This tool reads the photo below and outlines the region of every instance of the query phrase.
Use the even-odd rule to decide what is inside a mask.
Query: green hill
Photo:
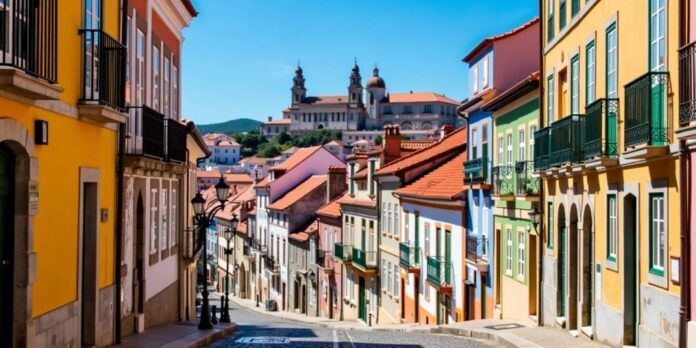
[[[201,134],[212,133],[222,133],[226,134],[248,132],[254,130],[258,130],[262,123],[262,122],[256,120],[245,118],[241,118],[239,119],[235,119],[220,123],[201,125],[196,126]]]

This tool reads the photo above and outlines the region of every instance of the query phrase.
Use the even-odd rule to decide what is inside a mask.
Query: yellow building
[[[671,346],[678,342],[680,281],[673,274],[678,271],[680,221],[678,148],[673,130],[678,121],[678,107],[675,99],[678,95],[678,3],[664,0],[544,0],[541,8],[543,51],[542,128],[535,135],[535,167],[543,178],[544,247],[542,298],[543,296],[543,325],[564,327],[573,334],[588,337],[610,345]]]
[[[0,206],[0,306],[0,347],[34,347],[53,346],[106,345],[114,342],[115,309],[118,305],[115,282],[115,240],[117,189],[116,175],[117,127],[125,121],[122,71],[126,51],[119,41],[119,0],[30,0],[15,0],[1,3],[4,19],[0,28],[0,35],[5,38],[0,44]]]

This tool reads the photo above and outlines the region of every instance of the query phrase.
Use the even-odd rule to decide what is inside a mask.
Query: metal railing
[[[164,126],[165,122],[164,115],[147,106],[129,107],[129,117],[127,126],[128,132],[126,143],[126,153],[130,154],[139,155],[160,159],[165,159],[165,135]]]
[[[400,254],[400,265],[407,268],[412,268],[417,267],[420,263],[420,247],[411,245],[411,242],[402,242],[399,244]]]
[[[638,145],[659,146],[665,145],[669,140],[669,120],[666,115],[669,73],[665,72],[649,72],[625,85],[625,108],[626,114],[624,118],[625,126],[624,130],[625,148],[633,147]]]
[[[680,88],[679,99],[679,120],[680,126],[684,126],[689,125],[692,121],[696,121],[696,40],[679,49],[679,84]]]
[[[549,168],[550,138],[550,127],[546,127],[541,129],[534,134],[535,139],[534,156],[534,169],[538,171],[547,169]]]
[[[539,194],[539,178],[534,176],[533,173],[534,170],[532,161],[518,161],[515,166],[516,180],[516,193],[518,196],[535,195]]]
[[[504,196],[505,195],[512,195],[514,192],[514,183],[515,183],[513,174],[514,170],[514,167],[510,165],[500,165],[492,168],[491,173],[491,179],[492,183],[491,194]]]
[[[466,238],[466,259],[473,262],[476,262],[478,258],[477,250],[478,244],[478,240],[477,236],[473,235],[467,235]]]
[[[352,246],[350,245],[346,245],[339,243],[335,243],[334,248],[334,257],[335,257],[340,260],[345,261],[350,261],[352,256]]]
[[[377,254],[376,251],[367,251],[357,248],[352,248],[352,263],[363,268],[363,269],[374,268],[376,267]]]
[[[45,80],[53,84],[57,82],[57,45],[58,41],[57,32],[58,15],[57,0],[5,0],[0,3],[0,65],[10,66],[22,70],[28,74]]]
[[[551,124],[551,140],[549,158],[549,166],[552,167],[572,163],[581,163],[584,159],[582,141],[583,143],[584,121],[584,115],[574,114],[565,117]]]
[[[125,111],[125,77],[126,49],[123,45],[103,31],[96,29],[80,29],[79,33],[83,38],[82,73],[82,92],[81,103],[96,103],[109,106],[120,111]]]
[[[585,158],[605,157],[615,157],[617,154],[617,124],[619,108],[619,100],[615,98],[605,99],[599,99],[586,107],[584,139],[584,150]]]
[[[442,258],[434,257],[427,257],[427,279],[432,283],[439,286],[447,284],[451,284],[451,278],[452,268],[451,261],[447,261]]]
[[[488,181],[488,161],[486,156],[481,157],[467,161],[464,164],[464,168],[465,178],[464,180],[465,184],[470,184],[486,182]]]

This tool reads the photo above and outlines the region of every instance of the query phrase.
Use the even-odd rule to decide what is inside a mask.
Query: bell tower
[[[291,88],[292,94],[292,105],[295,106],[301,103],[306,97],[305,79],[303,75],[303,71],[301,67],[298,62],[298,65],[295,71],[295,75],[293,79],[293,87]]]
[[[348,87],[349,99],[350,106],[354,107],[363,105],[362,97],[363,89],[361,82],[361,77],[359,67],[356,60],[354,63],[350,77],[350,83]]]

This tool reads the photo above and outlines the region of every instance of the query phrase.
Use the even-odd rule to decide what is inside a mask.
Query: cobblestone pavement
[[[494,347],[493,343],[485,341],[452,336],[421,333],[392,332],[384,331],[349,331],[302,324],[255,312],[230,303],[232,321],[238,325],[238,330],[234,335],[221,339],[210,346],[215,348],[236,347],[248,347],[252,348],[271,347],[277,348],[284,347],[316,347],[339,348],[396,347],[428,347],[447,348],[452,347],[473,348]]]

